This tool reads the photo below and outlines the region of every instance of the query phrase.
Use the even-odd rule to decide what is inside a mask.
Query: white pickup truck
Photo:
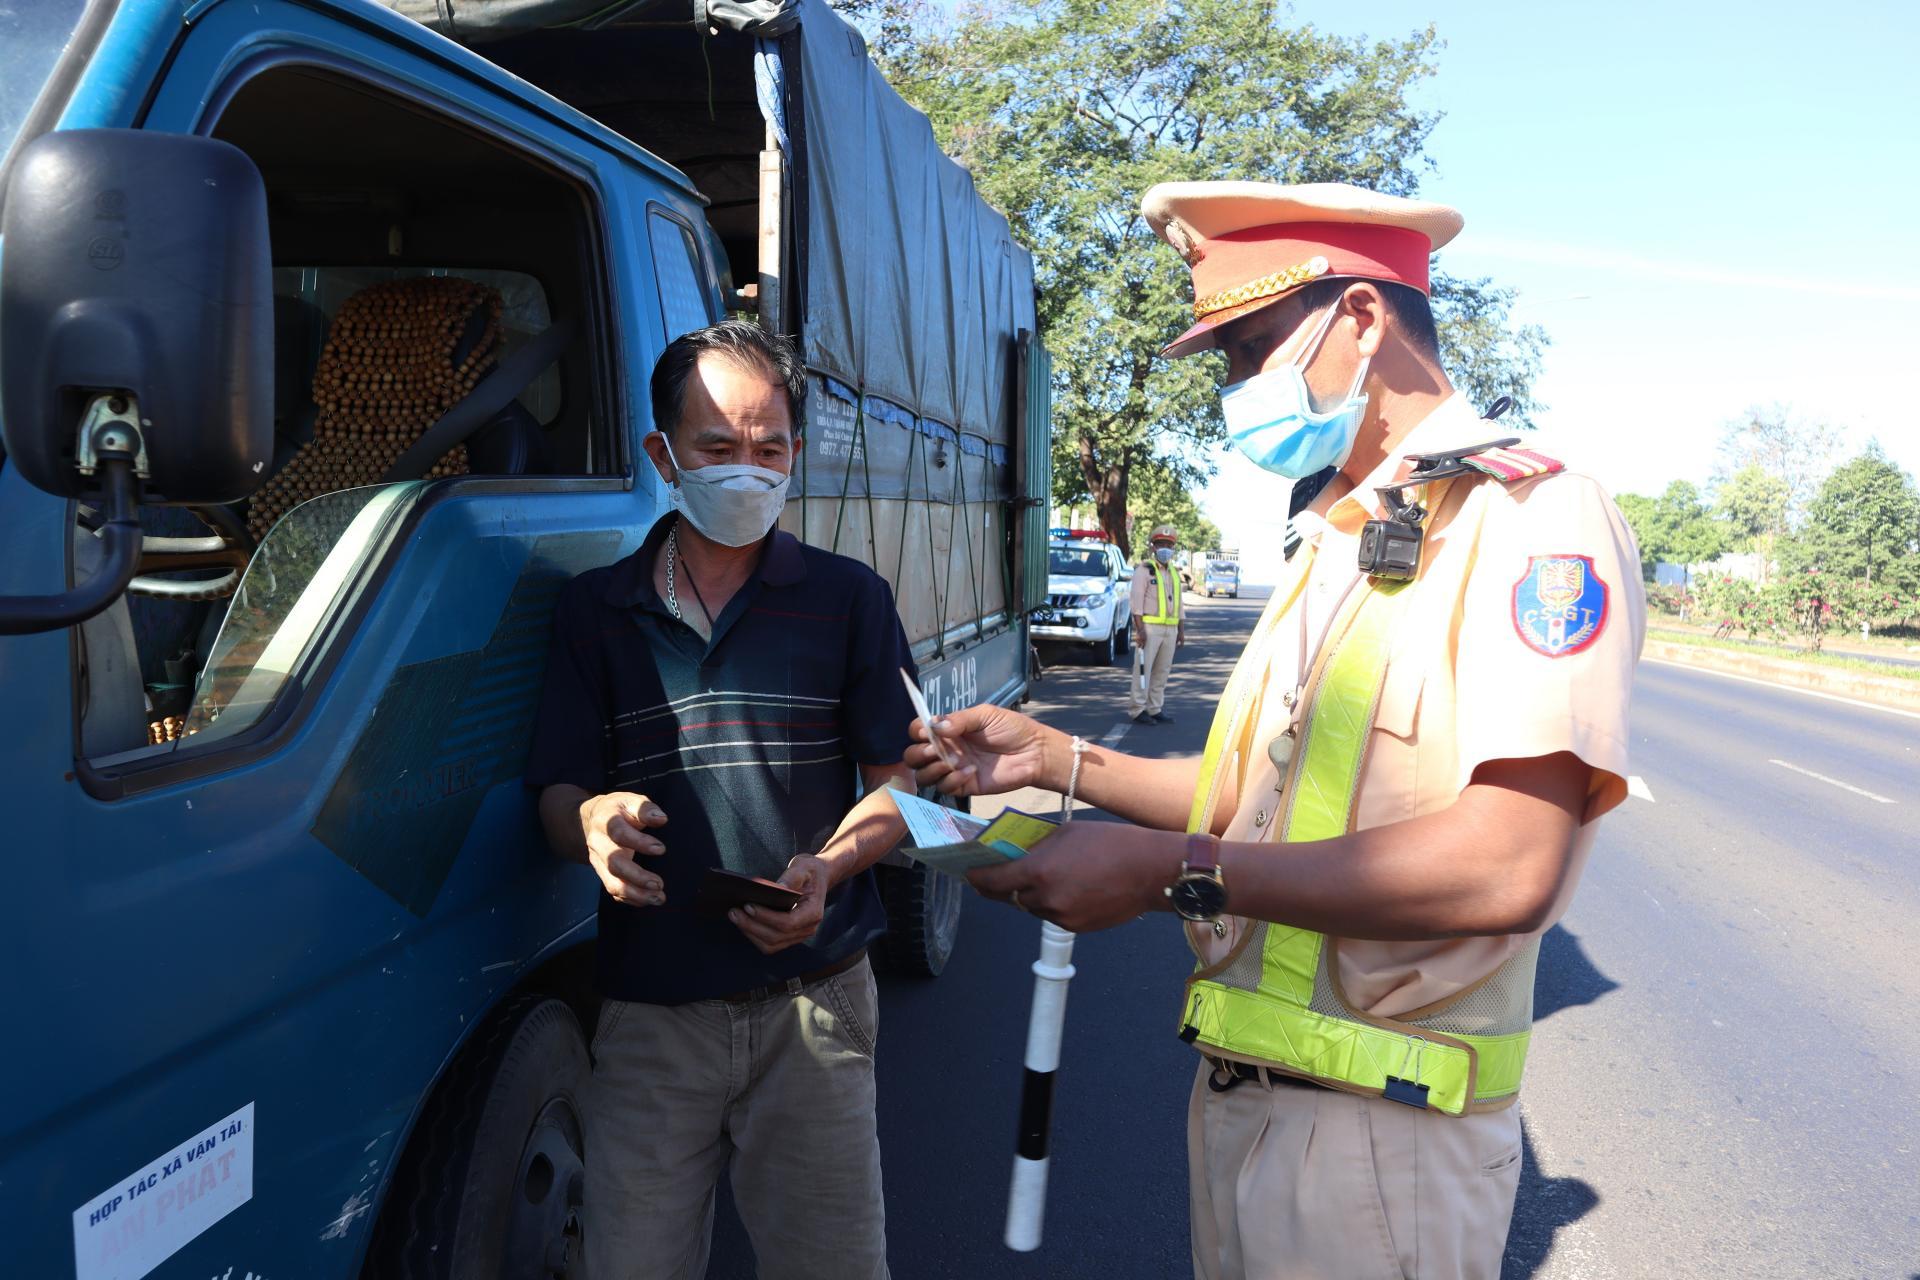
[[[1113,543],[1086,539],[1055,539],[1049,542],[1047,604],[1029,613],[1031,637],[1037,642],[1064,642],[1088,646],[1110,665],[1130,652],[1131,576],[1124,557]]]

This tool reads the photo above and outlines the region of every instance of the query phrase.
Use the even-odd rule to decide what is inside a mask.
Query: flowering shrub
[[[1686,587],[1670,584],[1653,585],[1647,589],[1647,602],[1652,610],[1664,615],[1684,618],[1697,615],[1694,595]]]
[[[1858,632],[1863,622],[1873,625],[1903,624],[1920,614],[1920,600],[1846,577],[1838,577],[1815,570],[1781,576],[1763,586],[1738,578],[1717,577],[1698,579],[1697,618],[1714,624],[1716,636],[1797,642],[1817,652],[1829,632]]]

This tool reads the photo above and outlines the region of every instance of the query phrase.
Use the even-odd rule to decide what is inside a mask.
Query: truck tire
[[[1096,644],[1095,653],[1101,659],[1100,665],[1110,667],[1116,664],[1118,651],[1117,628],[1109,632],[1103,646]]]
[[[1118,656],[1125,657],[1130,655],[1132,646],[1131,636],[1132,632],[1130,619],[1128,623],[1116,623],[1117,647]]]
[[[954,951],[965,890],[960,880],[915,863],[909,866],[879,865],[876,869],[889,923],[888,931],[878,945],[889,970],[913,977],[932,978],[940,974]]]
[[[530,995],[509,999],[460,1054],[425,1110],[403,1155],[369,1249],[362,1280],[555,1280],[579,1269],[585,1135],[579,1101],[590,1072],[586,1043],[571,1008],[559,999]]]

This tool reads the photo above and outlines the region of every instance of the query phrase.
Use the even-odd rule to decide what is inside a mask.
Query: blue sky
[[[1415,91],[1418,105],[1445,113],[1427,148],[1436,165],[1421,193],[1463,209],[1467,227],[1441,261],[1454,274],[1490,276],[1520,290],[1515,318],[1544,325],[1553,339],[1540,384],[1542,443],[1558,445],[1617,492],[1656,492],[1673,479],[1707,480],[1722,424],[1750,404],[1788,403],[1801,414],[1846,425],[1856,448],[1875,436],[1909,472],[1920,472],[1920,408],[1908,386],[1920,373],[1920,122],[1920,2],[1773,3],[1515,3],[1510,0],[1378,0],[1361,6],[1299,0],[1292,19],[1340,34],[1398,38],[1433,21],[1443,41],[1438,74]],[[1231,457],[1202,502],[1232,541],[1260,536],[1274,481]]]

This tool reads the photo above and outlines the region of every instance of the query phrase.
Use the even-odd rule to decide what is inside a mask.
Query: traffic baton
[[[1013,1250],[1027,1252],[1036,1249],[1041,1241],[1049,1163],[1049,1142],[1054,1081],[1059,1062],[1068,985],[1075,972],[1070,959],[1076,935],[1050,922],[1042,922],[1040,958],[1032,965],[1035,981],[1026,1046],[1016,1154],[1014,1160],[1004,1241]]]

